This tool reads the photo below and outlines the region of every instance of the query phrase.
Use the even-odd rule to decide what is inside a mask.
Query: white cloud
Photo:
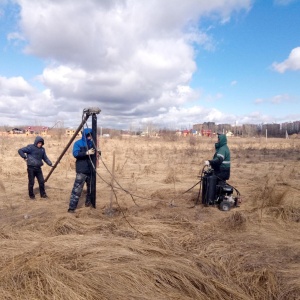
[[[265,100],[261,98],[256,98],[258,99],[255,99],[254,103],[257,104],[259,104],[265,102]]]
[[[190,128],[191,125],[198,123],[209,122],[207,121],[214,122],[222,122],[228,119],[228,116],[216,109],[209,109],[199,106],[192,106],[194,107],[186,108],[170,107],[168,111],[153,118],[143,118],[141,123],[146,124],[152,122],[155,124],[161,124],[167,128],[173,129]]]
[[[268,123],[273,121],[273,118],[267,115],[260,113],[262,112],[255,111],[253,112],[251,112],[245,116],[244,116],[238,119],[240,120],[239,123],[246,124],[255,124]]]
[[[291,102],[292,100],[290,96],[286,94],[282,94],[284,95],[276,95],[271,99],[271,103],[274,104],[279,104],[287,102]]]
[[[7,39],[10,41],[23,41],[26,39],[18,32],[12,32],[7,35]]]
[[[2,124],[9,123],[9,124],[31,123],[38,118],[44,118],[55,119],[57,115],[57,109],[56,100],[51,97],[51,93],[46,91],[42,93],[35,90],[23,77],[11,77],[13,78],[0,77],[0,113]]]
[[[3,77],[0,76],[0,95],[3,96],[13,96],[17,97],[29,94],[34,90],[30,85],[29,83],[24,80],[24,78],[20,77],[13,77],[9,78]]]
[[[287,103],[291,103],[295,101],[295,99],[291,96],[287,94],[279,94],[281,95],[276,95],[270,98],[258,98],[253,102],[256,104],[268,103],[275,104]]]
[[[223,94],[219,93],[217,93],[213,95],[210,94],[205,96],[205,101],[208,102],[215,102],[223,98]]]
[[[38,91],[32,91],[26,95],[28,110],[24,116],[43,114],[43,108],[48,115],[47,122],[53,122],[56,118],[67,116],[69,124],[77,117],[82,109],[89,106],[98,106],[102,109],[101,116],[103,121],[112,126],[116,125],[125,126],[128,122],[144,120],[163,121],[171,117],[171,112],[178,118],[175,122],[180,123],[182,118],[177,111],[190,116],[192,110],[183,108],[192,105],[200,95],[190,87],[190,81],[196,69],[195,56],[195,44],[206,49],[214,49],[213,41],[205,29],[199,28],[199,21],[204,15],[206,19],[212,16],[222,22],[229,20],[234,12],[241,10],[250,10],[252,0],[214,0],[210,1],[188,0],[149,0],[145,1],[133,0],[88,0],[84,1],[62,0],[15,0],[21,6],[20,15],[19,32],[13,32],[7,36],[12,41],[21,40],[25,53],[44,59],[46,66],[39,78],[47,90],[41,96],[45,103],[38,105]],[[225,117],[213,111],[207,115],[214,120]],[[212,99],[219,99],[223,95],[214,95]]]
[[[300,70],[300,47],[297,47],[292,50],[288,58],[282,62],[280,63],[274,62],[272,65],[273,69],[280,73],[283,73],[288,70],[292,70],[295,71]]]
[[[297,1],[299,0],[274,0],[275,5],[281,5],[285,6]]]

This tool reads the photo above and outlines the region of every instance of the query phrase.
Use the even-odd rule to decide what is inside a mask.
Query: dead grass
[[[214,141],[210,139],[185,139],[169,137],[165,139],[108,139],[101,141],[102,158],[111,172],[113,150],[116,154],[116,178],[122,187],[135,195],[131,196],[119,187],[116,191],[117,201],[113,196],[113,214],[107,214],[111,198],[111,188],[105,183],[111,181],[109,172],[100,164],[97,186],[97,209],[85,208],[83,194],[76,214],[67,214],[69,198],[75,176],[74,160],[69,150],[46,184],[49,200],[30,201],[27,195],[27,178],[26,167],[16,149],[33,142],[27,138],[13,140],[6,137],[0,137],[0,165],[1,169],[0,186],[0,241],[1,249],[0,268],[0,299],[204,299],[262,299],[299,300],[300,288],[299,276],[300,250],[299,226],[300,219],[299,188],[299,150],[300,140],[252,139],[233,138],[228,141],[232,152],[232,174],[229,182],[240,191],[243,199],[241,206],[225,213],[214,207],[194,206],[198,191],[199,185],[187,193],[182,194],[200,180],[197,176],[205,160],[213,155]],[[68,140],[47,137],[45,145],[48,156],[55,162]],[[51,170],[44,165],[44,176]]]
[[[287,206],[280,206],[278,207],[273,207],[268,209],[268,213],[272,215],[276,218],[283,219],[281,220],[287,221],[300,223],[300,209],[299,207]]]
[[[247,221],[247,217],[242,213],[239,211],[235,211],[225,218],[221,220],[221,222],[220,226],[222,226],[230,231],[232,231],[245,230],[246,228]]]

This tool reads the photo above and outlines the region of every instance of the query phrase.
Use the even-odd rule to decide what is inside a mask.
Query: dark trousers
[[[45,195],[44,177],[43,176],[42,169],[39,167],[28,166],[27,170],[28,174],[28,186],[29,196],[32,197],[34,196],[33,189],[35,180],[35,176],[36,177],[38,181],[40,194],[41,196]]]
[[[69,209],[75,210],[76,209],[85,183],[87,184],[87,190],[86,199],[85,201],[86,205],[90,204],[91,198],[91,177],[85,174],[81,173],[77,173],[76,176],[76,177],[71,194],[70,200]]]
[[[217,176],[219,180],[224,181],[228,180],[230,177],[230,168],[226,168],[228,169],[221,169],[217,171],[215,171],[215,175]]]

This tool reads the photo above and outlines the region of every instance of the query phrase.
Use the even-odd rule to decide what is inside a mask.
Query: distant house
[[[71,129],[69,128],[67,129],[66,130],[66,135],[68,135],[69,137],[69,135],[73,136],[75,134],[76,130],[75,129]],[[80,132],[78,132],[77,135],[78,137],[80,134]]]
[[[201,132],[201,136],[210,137],[212,137],[212,130],[208,129],[202,129]]]
[[[66,129],[66,135],[69,136],[73,136],[75,134],[76,130],[72,129]]]
[[[46,135],[48,132],[49,128],[44,126],[28,126],[25,130],[26,134],[35,134]]]
[[[15,134],[23,134],[24,132],[24,130],[22,129],[17,128],[13,128],[10,132],[10,133]]]
[[[182,133],[182,135],[185,137],[189,135],[190,133],[190,131],[186,129],[187,130],[183,130]]]

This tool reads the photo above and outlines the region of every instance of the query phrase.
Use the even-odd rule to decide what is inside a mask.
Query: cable
[[[138,233],[142,235],[145,235],[139,231],[133,226],[132,225],[128,220],[126,215],[125,214],[118,201],[118,199],[115,191],[113,185],[108,183],[99,175],[93,162],[90,155],[89,154],[89,159],[92,166],[95,172],[104,182],[110,186],[111,186],[112,191],[114,194],[116,201],[117,204],[125,220],[129,225],[132,229],[133,229]],[[95,144],[93,138],[92,140],[93,146],[94,146],[97,152],[98,152],[97,146]],[[113,176],[112,176],[114,180],[115,180]]]
[[[117,184],[121,190],[122,190],[126,193],[130,195],[132,199],[135,204],[136,205],[138,206],[135,201],[131,193],[123,188],[115,178],[114,179],[114,180]],[[95,167],[90,158],[91,163],[93,167],[93,168],[97,174],[101,179],[102,180],[108,185],[112,188],[116,188],[118,187],[113,187],[111,183],[106,182],[97,172]],[[101,155],[100,156],[101,161],[108,172],[112,177],[113,177],[113,176],[103,161]],[[96,150],[97,153],[100,149],[98,149],[94,142],[94,140],[92,140],[93,145]],[[87,127],[88,129],[88,126]]]
[[[126,193],[130,195],[135,205],[139,206],[136,202],[134,198],[137,198],[145,200],[161,202],[168,202],[161,199],[155,199],[142,196],[134,194],[123,188],[122,186],[116,179],[112,174],[108,168],[100,155],[100,159],[104,167],[113,179],[114,182],[116,182],[117,186],[113,186],[113,184],[106,181],[97,171],[91,159],[92,158],[89,158],[92,166],[98,177],[112,189],[114,193],[117,202],[117,200],[115,190],[115,189],[119,189]],[[205,166],[204,166],[201,171],[200,173],[199,171],[200,180],[190,188],[187,190],[178,195],[178,197],[172,198],[171,201],[168,201],[171,207],[178,206],[173,204],[174,201],[179,198],[179,195],[182,195],[190,191],[196,186],[200,183],[200,186],[197,198],[194,206],[188,207],[189,208],[193,208],[197,205],[199,204],[200,195],[202,190],[202,183]],[[218,180],[225,183],[236,191],[238,196],[240,196],[240,193],[236,188],[217,176]],[[93,145],[97,152],[99,151],[99,150],[95,144],[94,140],[92,140]],[[86,127],[88,128],[88,126],[86,123]],[[117,203],[119,207],[120,207],[118,203]]]
[[[132,229],[133,229],[138,233],[143,235],[143,233],[142,233],[135,228],[131,224],[128,220],[125,214],[118,201],[117,195],[115,189],[120,189],[125,192],[125,193],[130,195],[134,203],[138,206],[135,201],[134,197],[140,198],[141,199],[153,201],[166,202],[161,199],[157,200],[135,195],[124,189],[111,173],[102,159],[101,155],[100,154],[100,159],[105,168],[116,183],[117,183],[118,187],[113,186],[113,184],[108,182],[103,178],[100,175],[97,171],[95,166],[92,160],[90,154],[89,156],[89,160],[93,169],[94,170],[96,175],[100,177],[101,180],[111,187],[113,193],[116,200],[116,202],[125,220],[129,225]],[[84,142],[85,147],[88,152],[88,146],[88,142],[83,130],[82,135]],[[184,194],[194,188],[200,181],[199,181],[189,189],[186,191],[181,194]],[[93,139],[92,138],[92,143],[97,152],[99,151]],[[88,128],[87,120],[83,123],[83,127],[85,126]],[[174,198],[173,198],[169,206],[173,206]],[[82,123],[84,120],[84,112],[83,110],[82,119]],[[91,173],[91,179],[93,175],[93,174],[92,170]],[[91,186],[90,184],[90,188],[91,190]]]
[[[134,197],[142,199],[151,201],[166,202],[161,199],[157,199],[149,198],[137,195],[134,194],[123,188],[119,182],[114,177],[114,181],[117,183],[118,187],[114,186],[103,179],[98,173],[94,165],[91,160],[91,163],[93,167],[100,179],[113,189],[113,188],[118,189],[119,189],[130,195],[135,205],[140,206],[135,202]],[[110,175],[112,178],[113,176],[112,174],[104,162],[101,156],[100,155],[100,159],[105,168]],[[97,152],[100,150],[100,148],[99,150],[92,139],[92,141],[93,145]]]

